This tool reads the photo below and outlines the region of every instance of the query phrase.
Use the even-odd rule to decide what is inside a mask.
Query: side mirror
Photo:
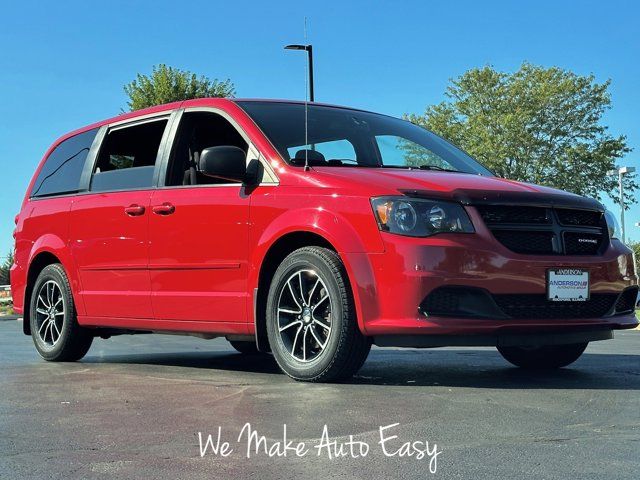
[[[218,146],[206,148],[201,153],[198,166],[201,173],[205,175],[233,182],[244,182],[247,173],[246,160],[246,154],[241,148],[233,146]]]
[[[248,186],[257,186],[262,178],[264,168],[260,162],[260,161],[256,159],[252,159],[248,164],[246,169],[246,173],[244,183]]]

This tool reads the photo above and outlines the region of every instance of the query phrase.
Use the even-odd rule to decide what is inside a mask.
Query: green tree
[[[8,285],[10,282],[10,269],[13,262],[13,251],[10,251],[8,255],[5,258],[4,262],[0,266],[0,285]]]
[[[616,168],[616,161],[630,151],[625,136],[611,136],[602,121],[603,114],[612,106],[608,88],[611,82],[596,83],[593,76],[581,76],[557,67],[545,68],[525,63],[515,73],[498,72],[490,66],[470,70],[451,82],[445,94],[448,100],[427,108],[424,115],[407,115],[410,121],[433,131],[450,140],[489,167],[502,177],[549,186],[600,199],[603,192],[611,195],[617,201],[617,177],[607,175],[608,171]],[[635,203],[635,190],[639,187],[634,176],[625,176],[626,204]],[[420,158],[413,158],[414,162],[420,163]]]
[[[123,87],[129,98],[127,105],[131,111],[166,103],[196,98],[213,97],[233,97],[235,93],[235,86],[229,79],[222,81],[216,79],[212,80],[204,76],[197,77],[194,73],[170,67],[164,64],[152,66],[152,72],[150,76],[138,74],[136,79]]]
[[[639,276],[640,274],[640,241],[639,241],[634,242],[632,241],[627,243],[627,246],[633,250],[635,255],[636,267],[636,271]]]

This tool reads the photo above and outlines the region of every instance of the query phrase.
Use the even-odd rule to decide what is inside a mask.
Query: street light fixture
[[[611,170],[606,173],[612,176],[618,174],[619,190],[619,199],[621,208],[621,212],[620,216],[621,220],[621,232],[622,242],[625,243],[625,222],[624,215],[625,211],[623,189],[623,176],[626,174],[630,174],[636,171],[636,167],[621,167],[616,170]]]
[[[292,44],[284,47],[285,49],[292,50],[303,50],[307,52],[308,56],[308,65],[309,87],[309,98],[312,103],[314,100],[314,89],[313,66],[313,49],[311,44],[304,45],[298,44]]]

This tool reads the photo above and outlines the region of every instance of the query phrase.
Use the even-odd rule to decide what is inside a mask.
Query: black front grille
[[[554,302],[547,300],[546,295],[524,294],[505,294],[501,295],[493,295],[494,300],[500,309],[511,318],[522,319],[558,319],[581,318],[599,318],[605,316],[612,308],[617,299],[617,294],[593,294],[589,300],[581,302]]]
[[[488,205],[484,206],[479,206],[478,209],[486,223],[493,224],[551,224],[551,218],[548,214],[547,210],[543,208],[522,206],[499,206]]]
[[[599,252],[605,237],[601,234],[596,234],[572,232],[564,232],[564,242],[566,254],[571,255],[595,255]]]
[[[581,210],[561,209],[557,209],[555,210],[559,220],[562,225],[577,226],[600,227],[603,219],[603,212]]]
[[[458,286],[448,286],[435,289],[420,304],[419,311],[428,316],[449,317],[462,317],[484,319],[572,319],[601,318],[616,315],[627,314],[633,311],[638,293],[638,287],[629,287],[621,293],[593,293],[588,300],[580,302],[556,302],[548,300],[545,294],[493,294],[482,288]]]
[[[477,205],[477,210],[487,226],[497,240],[511,251],[522,254],[545,255],[600,255],[605,248],[608,238],[606,226],[602,212],[596,211],[561,208],[501,205]]]
[[[528,254],[554,254],[553,244],[554,232],[546,232],[507,230],[493,230],[493,234],[497,240],[510,250],[517,253]]]

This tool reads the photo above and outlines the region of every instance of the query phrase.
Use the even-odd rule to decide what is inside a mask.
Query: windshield
[[[300,166],[305,164],[305,160],[312,166],[342,166],[408,168],[460,172],[493,176],[491,172],[462,151],[438,136],[407,121],[383,115],[342,108],[308,104],[307,127],[305,133],[305,105],[301,103],[238,101],[240,105],[268,137],[287,163]]]

